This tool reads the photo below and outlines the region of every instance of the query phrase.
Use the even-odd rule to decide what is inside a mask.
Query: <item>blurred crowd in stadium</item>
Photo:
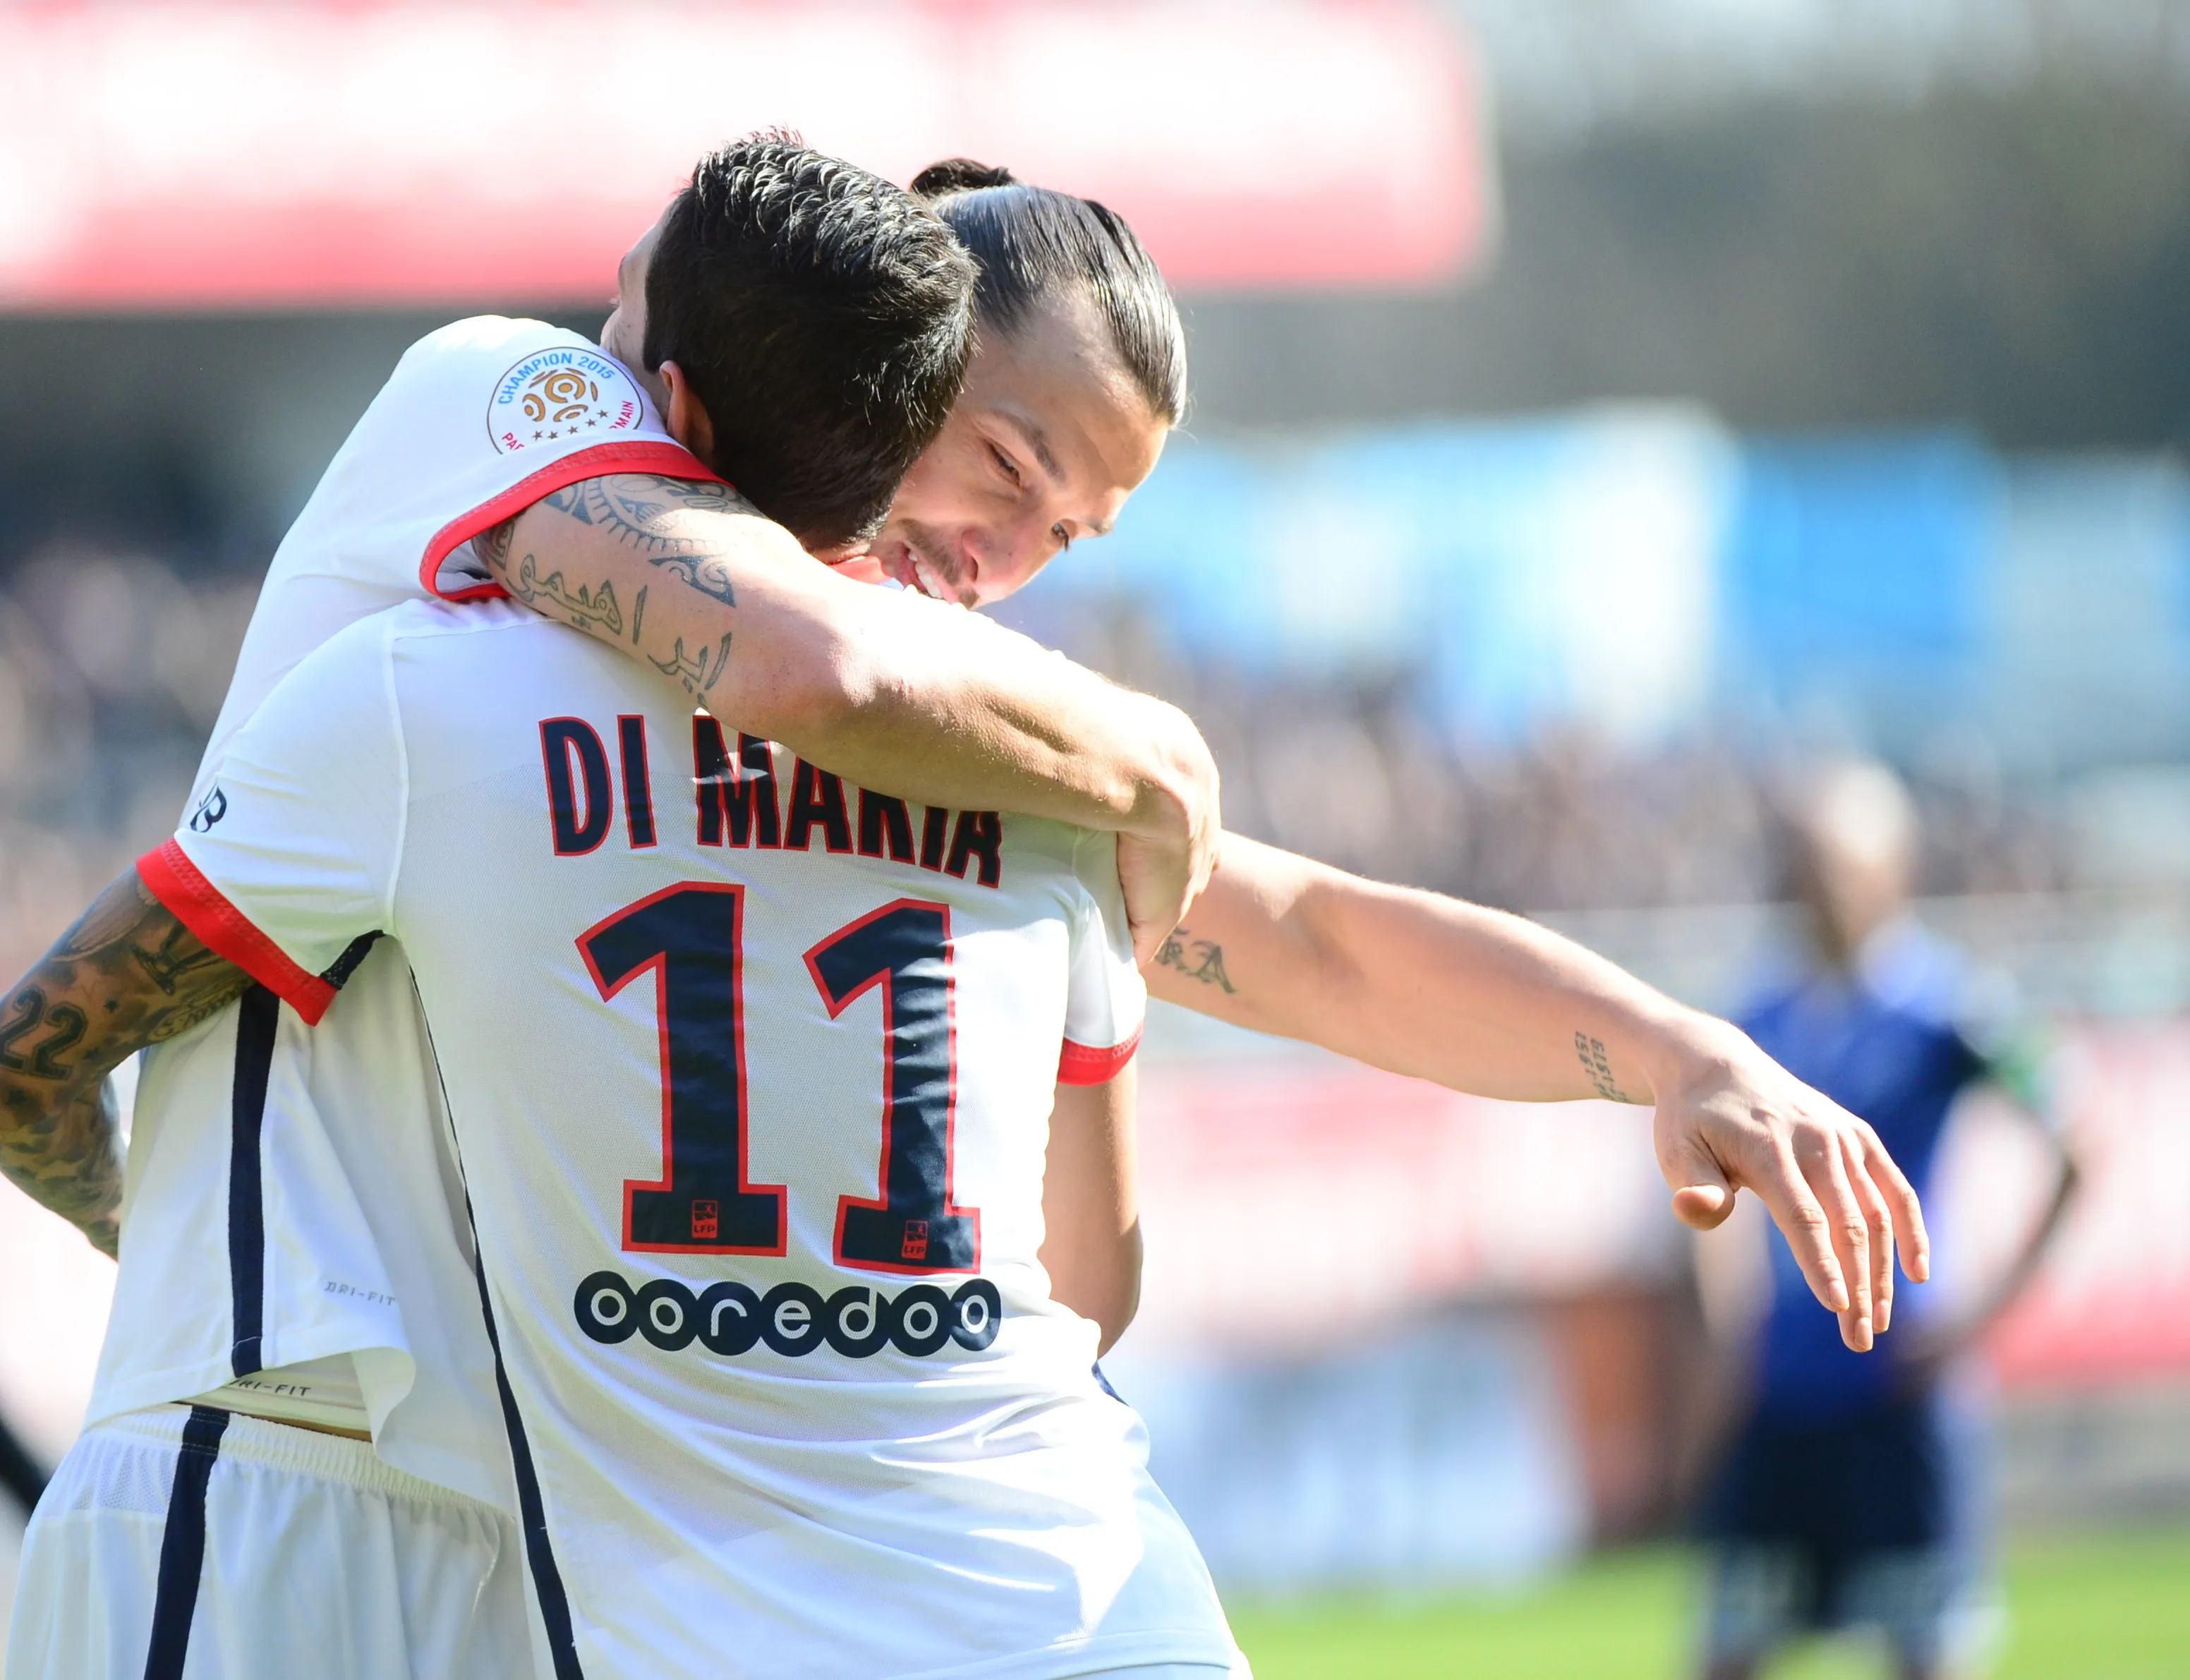
[[[1789,766],[1703,732],[1638,753],[1614,749],[1578,725],[1504,746],[1453,739],[1429,720],[1406,680],[1248,672],[1175,653],[1129,601],[1081,626],[1072,652],[1115,677],[1178,701],[1203,724],[1224,767],[1227,820],[1234,828],[1367,874],[1524,911],[1758,902],[1782,896],[1779,790]],[[218,705],[256,591],[255,579],[82,544],[49,548],[22,565],[0,593],[0,956],[26,962],[53,934],[52,920],[169,830]],[[2041,890],[2064,885],[2068,868],[2045,810],[2009,798],[1980,761],[1937,765],[1915,782],[1927,838],[1921,885],[1927,895]]]
[[[55,921],[84,902],[140,848],[171,830],[206,735],[219,707],[258,587],[255,576],[227,582],[184,576],[173,565],[152,558],[71,547],[49,548],[15,570],[0,596],[0,923],[1,961],[25,967],[58,929]]]
[[[1068,650],[1115,678],[1170,697],[1200,721],[1223,767],[1227,826],[1359,872],[1523,911],[1764,902],[1785,897],[1782,810],[1787,780],[1800,769],[1785,741],[1759,753],[1709,728],[1640,752],[1614,745],[1579,724],[1550,728],[1511,745],[1456,738],[1432,722],[1405,675],[1365,684],[1351,671],[1325,678],[1285,670],[1254,673],[1178,654],[1130,602],[1113,601],[1107,614],[1075,626]],[[2068,884],[2071,867],[2045,807],[2011,794],[1981,752],[1918,766],[1914,784],[1926,837],[1919,889],[1926,896],[2049,890]]]

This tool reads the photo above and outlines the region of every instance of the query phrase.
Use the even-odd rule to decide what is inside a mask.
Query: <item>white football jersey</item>
[[[383,1456],[407,1472],[504,1505],[513,1498],[462,1211],[411,979],[400,951],[384,940],[361,954],[340,1017],[318,1030],[263,994],[145,1054],[128,1163],[121,1268],[88,1421],[226,1389],[230,1403],[311,1421],[369,1423]],[[225,742],[289,670],[343,627],[406,599],[479,599],[502,593],[471,560],[470,538],[548,493],[582,479],[623,470],[701,480],[713,475],[671,439],[631,372],[578,335],[541,322],[482,316],[440,329],[410,349],[338,452],[272,561],[190,803],[191,821],[213,822],[221,809],[208,780]]]
[[[513,607],[413,604],[347,630],[293,672],[230,739],[208,786],[218,803],[139,866],[147,883],[192,930],[305,1017],[350,1007],[330,991],[374,935],[400,940],[417,980],[475,1229],[481,1293],[542,1617],[563,1671],[607,1675],[1066,1675],[1140,1664],[1230,1664],[1235,1653],[1199,1554],[1146,1472],[1141,1425],[1092,1376],[1096,1328],[1052,1302],[1037,1256],[1047,1118],[1057,1080],[1109,1078],[1133,1053],[1146,1001],[1125,929],[1112,837],[1020,817],[905,807],[689,712],[629,661]]]

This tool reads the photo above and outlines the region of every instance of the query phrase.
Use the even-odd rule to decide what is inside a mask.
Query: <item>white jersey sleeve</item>
[[[208,792],[172,838],[139,861],[144,883],[201,941],[288,1002],[308,1024],[317,1024],[373,935],[391,931],[393,900],[403,843],[408,772],[389,667],[390,622],[380,618],[347,629],[292,672],[226,746]]]
[[[1074,1085],[1102,1084],[1115,1077],[1132,1059],[1143,1034],[1147,1002],[1145,985],[1136,965],[1117,869],[1115,834],[1088,832],[1082,836],[1074,851],[1075,871],[1084,895],[1071,928],[1064,1036],[1058,1067],[1058,1082]]]
[[[341,448],[275,555],[193,793],[198,799],[224,744],[290,668],[347,625],[411,599],[480,599],[504,593],[473,554],[472,538],[557,491],[585,479],[624,471],[705,480],[716,476],[671,437],[633,373],[581,335],[542,321],[482,315],[444,326],[411,346]]]

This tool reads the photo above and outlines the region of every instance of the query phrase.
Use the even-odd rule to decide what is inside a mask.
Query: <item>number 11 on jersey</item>
[[[616,912],[580,936],[576,943],[604,1002],[643,973],[654,973],[661,1053],[664,1173],[658,1181],[626,1180],[623,1246],[627,1251],[780,1256],[786,1253],[786,1188],[752,1184],[746,1178],[746,1096],[740,972],[743,889],[733,883],[690,883],[665,889]],[[879,986],[883,1043],[879,1199],[839,1195],[832,1258],[848,1268],[917,1274],[979,1269],[979,1212],[951,1205],[956,1074],[949,907],[910,898],[889,904],[831,934],[805,953],[806,965],[832,1019]]]
[[[894,1272],[970,1271],[979,1267],[979,1213],[950,1206],[953,1132],[956,1091],[955,1028],[948,906],[908,898],[885,906],[836,932],[806,953],[806,963],[833,1019],[871,989],[880,985],[884,1047],[880,1200],[839,1197],[834,1257],[843,1265]]]
[[[644,972],[655,973],[661,1063],[663,1176],[657,1182],[625,1181],[623,1247],[631,1251],[781,1256],[786,1252],[786,1188],[752,1185],[746,1181],[746,1076],[741,981],[743,888],[734,883],[692,883],[672,887],[626,907],[579,936],[577,945],[604,1002]]]

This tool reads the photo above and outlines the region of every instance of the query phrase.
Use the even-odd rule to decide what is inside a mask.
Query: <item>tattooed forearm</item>
[[[1189,929],[1181,926],[1166,939],[1156,956],[1156,965],[1175,969],[1191,979],[1215,986],[1227,995],[1237,992],[1225,970],[1223,946],[1212,941],[1195,939]]]
[[[695,533],[682,516],[695,513],[758,515],[753,506],[726,485],[633,474],[609,475],[582,480],[550,494],[541,504],[582,524],[601,529],[662,565],[678,567],[681,563],[700,568],[714,555],[714,542],[703,530]],[[709,587],[695,571],[684,574],[700,587]],[[715,581],[727,589],[727,581],[718,576]]]
[[[605,580],[591,590],[581,584],[574,591],[565,585],[563,572],[559,570],[541,576],[536,555],[527,551],[507,586],[517,598],[534,605],[550,601],[562,610],[555,615],[581,631],[598,625],[612,634],[621,635],[624,627],[621,611],[610,582]]]
[[[479,559],[491,572],[500,578],[506,570],[513,542],[517,516],[512,517],[474,536],[474,550]]]
[[[1623,1093],[1614,1076],[1603,1042],[1578,1030],[1574,1035],[1574,1042],[1580,1061],[1597,1094],[1606,1100],[1621,1103],[1636,1103],[1638,1099]]]
[[[655,563],[700,591],[729,605],[735,606],[735,598],[728,565],[719,555],[669,556],[657,559]]]
[[[728,668],[730,639],[706,621],[715,609],[701,604],[701,637],[693,636],[695,613],[689,602],[655,603],[657,629],[650,641],[646,626],[650,585],[637,579],[665,573],[725,607],[737,604],[733,579],[739,543],[751,540],[750,526],[727,536],[724,515],[761,516],[729,486],[639,474],[612,474],[568,485],[474,539],[478,556],[512,596],[551,618],[604,639],[625,643],[697,700],[714,690]],[[591,586],[569,581],[581,576],[603,578]],[[635,561],[616,551],[636,551]]]
[[[727,668],[732,637],[727,632],[712,652],[703,646],[696,656],[688,656],[683,638],[677,639],[672,654],[666,658],[649,656],[649,660],[660,672],[681,682],[686,692],[696,698],[706,695]]]
[[[133,869],[115,882],[0,1003],[0,1172],[45,1206],[75,1223],[106,1253],[116,1251],[122,1164],[116,1119],[104,1100],[105,1076],[134,1051],[177,1035],[230,1003],[250,984],[247,974],[207,949],[145,890]]]

